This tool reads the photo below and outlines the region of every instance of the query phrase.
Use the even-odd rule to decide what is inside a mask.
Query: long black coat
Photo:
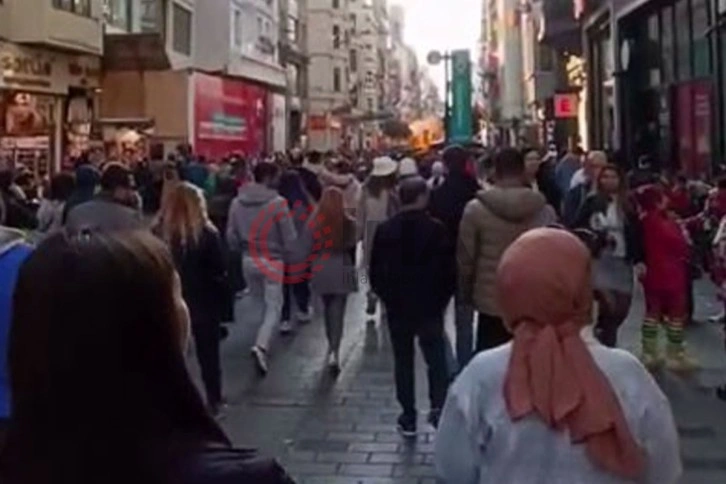
[[[203,231],[197,243],[184,246],[179,243],[172,243],[171,248],[177,270],[181,279],[183,294],[191,315],[192,324],[216,324],[225,319],[230,311],[229,307],[233,304],[226,276],[226,264],[221,239],[217,230],[211,226],[207,226]]]

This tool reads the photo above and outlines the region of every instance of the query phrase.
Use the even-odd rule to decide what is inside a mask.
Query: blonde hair
[[[179,182],[170,185],[162,200],[162,205],[156,219],[155,226],[159,236],[169,244],[178,243],[184,246],[198,242],[205,227],[210,226],[211,222],[207,212],[206,202],[201,190],[192,184],[185,182]]]

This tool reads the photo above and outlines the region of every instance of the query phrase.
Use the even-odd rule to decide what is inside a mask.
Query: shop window
[[[675,55],[674,46],[673,23],[673,11],[672,7],[666,7],[661,12],[660,22],[661,40],[661,65],[662,79],[664,83],[671,83],[674,79],[674,61]]]
[[[706,34],[710,24],[709,19],[709,2],[706,0],[692,0],[692,7],[693,53],[694,77],[701,77],[708,76],[711,72],[711,57],[709,39]]]
[[[675,8],[675,17],[678,21],[675,23],[676,35],[677,67],[677,77],[680,81],[692,78],[691,30],[688,0],[679,0]]]
[[[188,56],[191,55],[192,35],[192,13],[185,8],[175,3],[173,6],[173,14],[172,18],[173,24],[173,50],[177,52]]]
[[[333,88],[334,92],[341,92],[342,88],[341,83],[341,71],[339,67],[335,67],[333,70]]]
[[[91,0],[53,0],[53,6],[58,9],[62,10],[79,15],[90,17],[91,13]]]

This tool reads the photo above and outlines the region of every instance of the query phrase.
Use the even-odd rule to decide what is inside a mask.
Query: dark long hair
[[[618,177],[619,183],[619,187],[616,200],[617,206],[621,216],[624,216],[630,214],[632,210],[627,183],[625,176],[618,166],[613,164],[608,164],[600,170],[596,183],[596,187],[597,193],[603,196],[606,195],[602,187],[601,180],[604,174],[609,172],[614,174]]]
[[[21,268],[14,297],[14,310],[9,342],[9,365],[12,411],[6,446],[0,456],[0,481],[7,484],[89,483],[175,483],[177,464],[207,444],[230,445],[226,437],[209,415],[186,370],[180,336],[181,324],[174,300],[174,266],[162,242],[148,234],[68,236],[62,233],[45,240]]]

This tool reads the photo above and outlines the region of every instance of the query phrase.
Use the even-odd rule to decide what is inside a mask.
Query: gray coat
[[[351,256],[351,252],[356,246],[356,229],[354,221],[348,220],[344,228],[344,242],[340,248],[322,249],[311,270],[312,274],[311,286],[317,295],[341,295],[358,291],[358,276],[354,261]],[[313,246],[315,242],[312,231],[306,226],[301,233],[298,243],[303,256],[303,259],[313,252]]]
[[[86,229],[94,231],[109,232],[137,230],[145,228],[141,212],[115,201],[108,197],[101,195],[89,201],[76,206],[68,214],[66,222],[66,229],[71,233],[77,233]]]

